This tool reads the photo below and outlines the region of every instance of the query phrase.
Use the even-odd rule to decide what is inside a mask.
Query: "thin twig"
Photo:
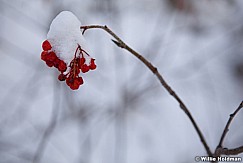
[[[81,26],[80,29],[83,29],[83,33],[82,31],[83,35],[85,31],[89,29],[94,29],[94,28],[103,30],[110,34],[114,39],[115,40],[111,40],[119,47],[125,49],[135,56],[136,57],[148,67],[156,76],[164,88],[168,91],[170,95],[174,97],[177,102],[178,102],[180,107],[185,113],[188,117],[193,125],[204,147],[206,151],[209,156],[212,156],[212,153],[202,133],[194,119],[186,106],[179,97],[174,91],[166,82],[162,76],[158,71],[156,67],[154,66],[147,60],[141,55],[137,52],[131,48],[125,43],[110,29],[105,25],[106,26],[96,25],[90,25],[86,26]]]
[[[232,121],[236,115],[240,110],[242,107],[243,109],[243,101],[242,101],[236,110],[231,114],[230,115],[230,116],[226,125],[222,134],[218,145],[215,151],[215,156],[220,156],[221,154],[230,155],[236,155],[240,153],[243,153],[243,146],[237,148],[231,149],[223,148],[223,142],[225,138],[228,131],[229,131],[229,127]]]
[[[242,146],[235,148],[231,149],[225,148],[220,147],[216,148],[215,155],[213,156],[217,157],[221,155],[237,155],[241,153],[243,153],[243,146]]]
[[[229,130],[229,127],[232,121],[235,116],[240,110],[243,106],[243,100],[240,105],[238,107],[234,112],[235,113],[230,114],[229,120],[228,121],[225,127],[221,137],[220,141],[218,145],[219,148],[222,147],[223,142],[226,135]]]
[[[241,153],[243,153],[243,146],[242,146],[232,149],[223,148],[222,152],[221,153],[221,154],[226,155],[237,155]]]

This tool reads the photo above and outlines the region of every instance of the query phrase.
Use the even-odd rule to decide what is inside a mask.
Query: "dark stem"
[[[215,151],[215,155],[218,156],[222,154],[226,154],[227,156],[227,153],[235,153],[239,154],[236,152],[242,153],[243,151],[243,147],[241,147],[233,149],[222,148],[223,146],[223,142],[225,138],[228,131],[229,131],[229,127],[232,121],[236,115],[241,109],[242,107],[243,109],[243,101],[242,101],[236,110],[231,114],[230,115],[230,116],[226,125],[223,132],[218,145]]]
[[[237,155],[241,153],[243,153],[243,146],[238,147],[233,149],[230,149],[224,148],[221,153],[221,154],[226,155]]]
[[[223,142],[226,135],[229,130],[229,127],[232,121],[235,116],[240,110],[243,106],[243,100],[240,105],[238,107],[234,112],[235,113],[230,114],[229,120],[228,121],[225,127],[221,137],[220,141],[218,145],[218,147],[222,147]]]
[[[83,35],[85,31],[89,29],[95,29],[93,28],[101,29],[105,31],[111,35],[114,39],[115,40],[111,40],[119,47],[125,49],[135,56],[136,57],[148,67],[156,76],[164,88],[168,91],[170,95],[174,97],[177,102],[178,102],[180,107],[185,113],[188,117],[193,125],[204,147],[206,151],[209,156],[212,156],[212,153],[202,133],[194,119],[186,106],[179,97],[174,91],[166,82],[162,76],[158,71],[156,67],[154,66],[147,60],[141,55],[131,48],[126,44],[112,31],[106,26],[96,25],[90,25],[88,26],[81,26],[80,29],[83,29],[83,33],[82,31]]]

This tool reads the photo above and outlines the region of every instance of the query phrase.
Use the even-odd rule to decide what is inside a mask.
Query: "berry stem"
[[[76,49],[74,57],[74,58],[78,57],[76,55],[78,50],[80,46],[78,43],[78,47]]]
[[[81,54],[83,52],[89,56],[90,56],[85,50],[81,49]]]

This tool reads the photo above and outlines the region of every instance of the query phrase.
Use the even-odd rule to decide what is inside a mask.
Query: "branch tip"
[[[110,40],[119,47],[122,47],[120,43],[117,41],[113,39]]]

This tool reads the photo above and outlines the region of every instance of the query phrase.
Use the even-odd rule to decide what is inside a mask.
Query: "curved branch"
[[[234,112],[235,113],[230,114],[229,120],[228,121],[225,127],[221,137],[220,141],[218,145],[218,148],[222,147],[223,142],[226,135],[229,130],[229,127],[232,121],[235,116],[240,110],[243,106],[243,100],[240,105],[238,107]]]
[[[111,40],[119,47],[125,49],[135,56],[136,57],[147,66],[158,79],[164,88],[168,91],[170,95],[174,97],[177,102],[178,102],[180,107],[185,113],[188,117],[193,125],[206,151],[209,156],[212,156],[212,153],[202,133],[194,119],[186,106],[180,98],[174,91],[167,83],[162,76],[158,71],[156,67],[154,66],[147,60],[141,55],[137,52],[131,48],[125,43],[110,29],[105,25],[106,26],[96,25],[90,25],[86,26],[81,26],[80,29],[83,29],[82,35],[85,31],[89,29],[101,29],[105,31],[111,35],[114,39],[115,40]]]
[[[224,155],[236,155],[242,153],[243,153],[243,146],[239,147],[233,149],[223,148],[223,142],[225,138],[228,131],[229,131],[229,127],[231,123],[236,115],[241,109],[242,107],[243,109],[243,101],[242,101],[236,110],[231,114],[230,115],[230,116],[222,134],[218,145],[216,149],[215,148],[214,156],[219,156],[223,154]]]

